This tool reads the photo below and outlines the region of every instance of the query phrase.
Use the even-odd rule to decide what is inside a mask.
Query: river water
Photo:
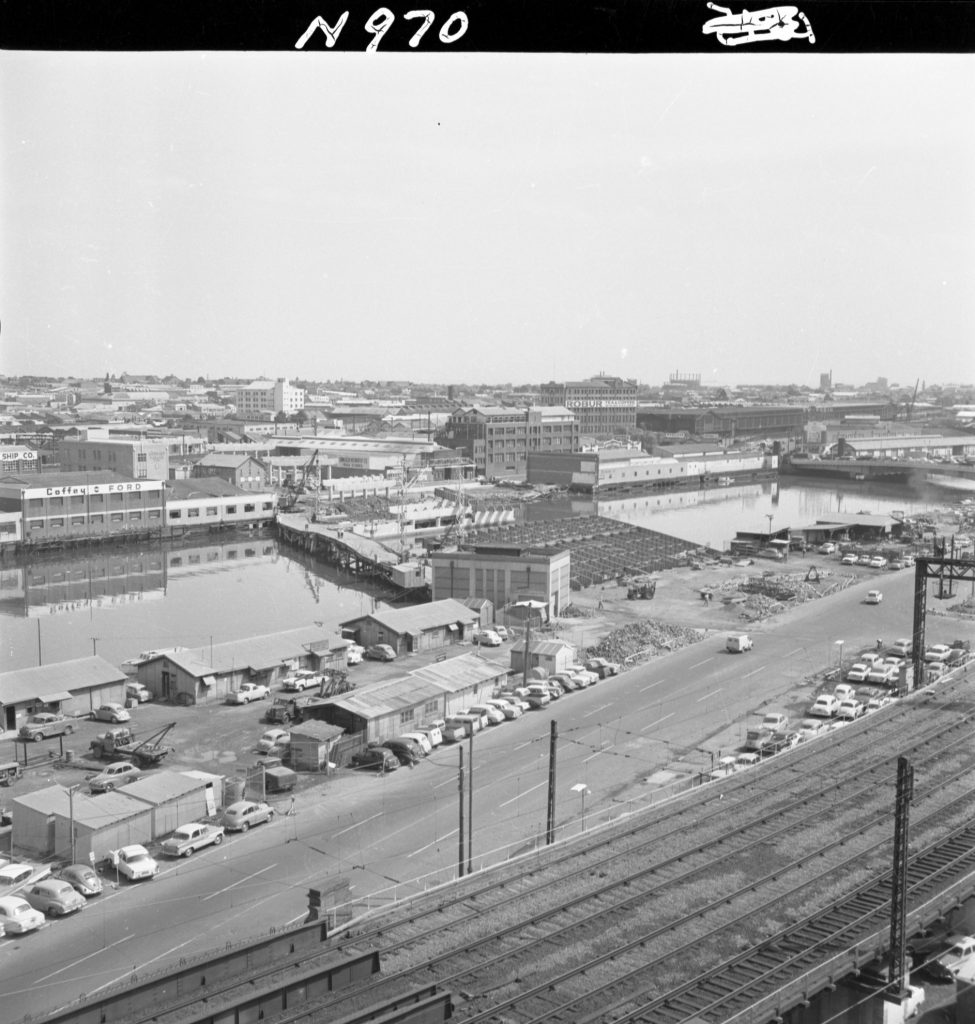
[[[276,542],[272,534],[250,534],[216,541],[95,550],[39,559],[27,565],[7,563],[0,569],[0,672],[96,654],[117,665],[147,649],[181,646],[205,652],[211,644],[318,623],[338,632],[338,623],[385,606],[383,591],[330,567],[314,564],[302,553]],[[737,530],[766,530],[771,514],[773,528],[806,526],[833,513],[904,511],[910,515],[949,503],[943,495],[910,493],[907,488],[848,482],[814,486],[786,476],[782,480],[607,501],[564,500],[564,510],[599,514],[677,536],[692,543],[724,548]]]

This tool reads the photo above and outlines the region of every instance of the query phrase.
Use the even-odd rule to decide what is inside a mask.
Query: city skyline
[[[969,56],[767,56],[731,61],[716,56],[414,55],[138,54],[7,53],[3,56],[5,201],[0,273],[0,373],[56,376],[120,374],[490,383],[585,379],[599,372],[656,384],[678,369],[708,384],[818,384],[821,372],[843,382],[972,380],[975,255],[973,72]]]

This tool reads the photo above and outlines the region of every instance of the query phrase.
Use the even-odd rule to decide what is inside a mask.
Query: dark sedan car
[[[390,749],[385,747],[371,747],[357,753],[351,758],[350,765],[353,769],[374,769],[382,772],[396,770],[399,766],[399,761]]]
[[[396,652],[390,645],[382,643],[372,645],[367,648],[364,653],[364,657],[369,660],[386,661],[392,661],[396,659]]]

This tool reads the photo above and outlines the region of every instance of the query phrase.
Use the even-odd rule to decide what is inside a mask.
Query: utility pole
[[[459,845],[458,860],[458,878],[463,877],[465,872],[465,837],[464,804],[465,791],[464,778],[464,767],[463,748],[459,747],[459,754],[459,817],[458,840]]]
[[[473,756],[474,738],[473,727],[469,739],[468,792],[468,833],[467,856],[467,873],[472,874],[473,817]]]
[[[557,722],[553,719],[550,724],[550,745],[547,814],[546,846],[554,843],[555,823],[555,797],[556,775],[556,758],[558,731]]]
[[[909,808],[913,793],[913,768],[905,757],[901,755],[898,759],[898,768],[895,813],[894,859],[892,877],[891,917],[889,963],[889,991],[894,998],[901,1000],[908,994],[908,965],[906,945],[906,920],[909,823]]]

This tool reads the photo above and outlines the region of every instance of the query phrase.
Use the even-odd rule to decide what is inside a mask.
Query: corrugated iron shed
[[[293,659],[321,649],[324,643],[331,649],[346,645],[345,641],[331,638],[322,628],[312,626],[218,644],[210,648],[161,653],[157,657],[167,659],[189,675],[197,677],[236,671],[246,668],[256,672],[271,669]]]
[[[46,696],[61,695],[68,689],[75,692],[126,681],[127,676],[119,669],[97,655],[84,658],[18,670],[0,675],[0,704],[9,705]]]
[[[356,623],[366,620],[371,620],[378,623],[393,633],[418,635],[426,630],[441,628],[454,623],[475,624],[478,620],[478,615],[459,601],[450,598],[406,608],[390,610],[383,610],[339,624],[343,628],[352,628]]]
[[[206,785],[199,780],[180,773],[171,771],[160,771],[143,777],[125,787],[125,795],[150,803],[159,804],[179,796],[202,789]]]

